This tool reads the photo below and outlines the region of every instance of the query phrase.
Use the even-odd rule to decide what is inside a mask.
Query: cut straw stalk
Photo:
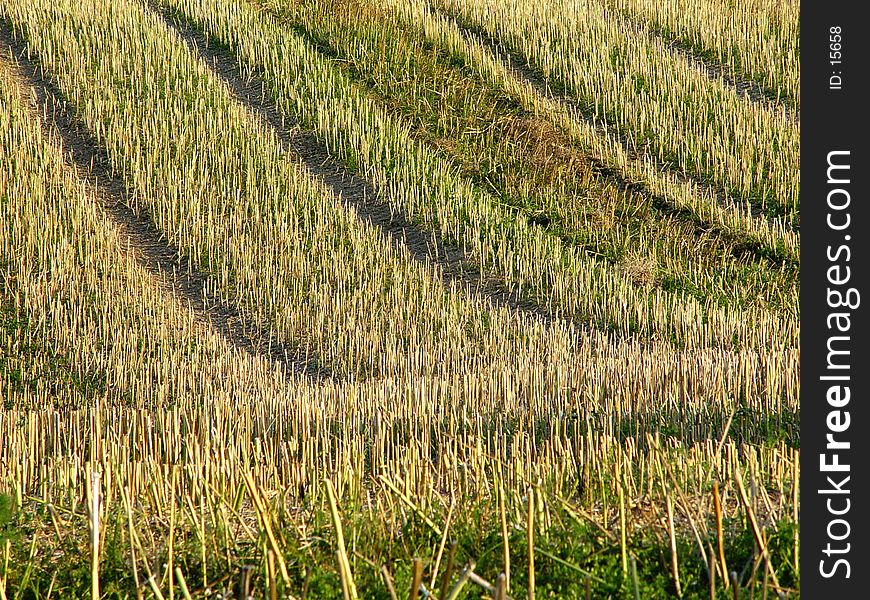
[[[423,566],[421,558],[414,558],[413,563],[413,575],[411,587],[409,594],[409,600],[417,600],[419,596],[423,575]]]
[[[627,519],[624,492],[621,480],[617,485],[618,489],[620,532],[620,544],[621,562],[623,577],[628,575],[627,529]]]
[[[504,567],[503,575],[504,577],[504,592],[507,593],[510,588],[510,555],[508,529],[506,513],[505,491],[501,483],[498,490],[499,496],[499,507],[503,545]]]
[[[183,596],[185,600],[192,600],[190,593],[186,584],[186,581],[180,568],[181,567],[175,566],[175,576],[178,582]]]
[[[244,484],[248,489],[251,498],[253,502],[261,523],[267,535],[267,538],[278,561],[284,581],[285,585],[289,585],[290,580],[285,561],[272,528],[270,515],[257,489],[256,485],[250,472],[246,471],[243,475]]]
[[[718,562],[721,576],[726,583],[726,589],[728,580],[727,577],[728,571],[724,551],[723,509],[722,508],[718,482],[713,482],[713,496],[717,536],[717,548]]]
[[[447,593],[453,567],[458,544],[457,540],[453,540],[451,543],[446,567],[442,577],[439,595],[439,598],[446,598]]]
[[[398,600],[394,584],[393,579],[386,566],[387,565],[382,565],[380,569],[386,585],[391,600]]]
[[[446,600],[456,600],[464,586],[468,582],[475,567],[475,564],[472,560],[464,569],[457,582],[445,599]]]
[[[338,512],[337,502],[334,488],[331,480],[327,478],[324,480],[327,492],[330,511],[336,532],[337,546],[337,557],[339,564],[342,580],[346,582],[348,597],[354,600],[358,598],[357,591],[353,579],[349,562],[347,555],[340,516]]]
[[[100,508],[101,486],[101,475],[99,470],[92,470],[88,478],[88,493],[90,502],[89,509],[92,557],[91,566],[91,594],[92,600],[99,600],[100,596],[99,575],[100,551]]]
[[[528,596],[529,600],[534,600],[535,596],[535,575],[534,552],[534,514],[535,510],[534,501],[534,488],[530,486],[528,494],[527,527],[528,566]]]
[[[740,469],[736,468],[734,471],[738,487],[740,497],[750,523],[757,544],[763,555],[766,568],[769,572],[775,588],[781,588],[776,574],[771,564],[769,554],[752,507],[745,490]]]
[[[451,502],[449,507],[444,529],[440,541],[435,563],[432,572],[430,584],[430,588],[434,589],[448,534],[452,516],[455,505],[455,499],[451,498]]]
[[[670,549],[671,551],[671,562],[672,572],[674,579],[675,590],[677,597],[682,597],[682,593],[679,575],[678,555],[676,542],[674,520],[673,503],[670,494],[666,494],[666,500],[667,520]]]

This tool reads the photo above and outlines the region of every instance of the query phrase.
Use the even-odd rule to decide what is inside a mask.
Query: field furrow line
[[[720,81],[735,90],[737,94],[772,111],[783,110],[793,122],[800,122],[800,112],[791,97],[786,96],[772,88],[752,79],[729,64],[715,60],[686,41],[649,22],[637,18],[618,8],[606,8],[605,12],[613,19],[618,19],[635,30],[639,36],[652,36],[657,37],[714,81]]]
[[[737,198],[720,185],[706,179],[695,177],[674,166],[667,164],[651,152],[639,152],[626,133],[611,125],[606,120],[595,116],[580,102],[572,97],[561,84],[552,82],[504,42],[450,10],[429,4],[428,8],[436,15],[442,15],[458,28],[472,44],[477,42],[502,61],[507,69],[521,81],[527,83],[544,98],[558,102],[576,118],[592,128],[603,138],[615,140],[630,161],[649,162],[656,172],[670,174],[678,184],[692,186],[699,194],[712,197],[724,211],[748,215],[751,219],[765,223],[771,229],[797,234],[800,227],[785,217],[768,214],[760,205]],[[714,80],[720,79],[711,72],[706,72]]]
[[[315,132],[301,128],[301,124],[278,110],[264,81],[256,75],[245,76],[240,72],[238,60],[213,39],[159,5],[149,3],[150,8],[163,19],[166,24],[178,34],[190,50],[196,55],[224,81],[239,102],[249,109],[274,131],[284,150],[304,165],[307,170],[327,186],[335,200],[353,210],[363,222],[379,231],[386,244],[405,251],[420,264],[437,266],[436,274],[446,286],[456,283],[474,298],[492,306],[523,312],[551,323],[565,323],[564,319],[550,309],[522,297],[519,289],[512,291],[495,277],[489,277],[460,245],[447,243],[439,232],[427,230],[417,225],[398,207],[382,200],[383,192],[375,183],[352,171],[339,159],[331,154]],[[590,324],[576,323],[580,329],[593,328]]]
[[[301,36],[327,60],[398,119],[410,125],[411,135],[453,164],[475,186],[490,193],[499,204],[534,227],[620,272],[643,262],[654,265],[666,260],[670,265],[646,280],[663,287],[690,289],[693,296],[702,299],[722,281],[734,278],[711,275],[711,262],[697,261],[691,274],[673,266],[672,252],[684,253],[686,238],[693,238],[691,256],[698,257],[699,242],[706,251],[711,243],[727,256],[725,271],[747,260],[757,262],[765,274],[781,267],[784,259],[766,251],[764,247],[728,229],[711,225],[685,206],[678,207],[590,153],[538,111],[523,107],[521,102],[493,85],[467,64],[450,62],[450,52],[440,44],[426,48],[426,32],[416,24],[405,23],[382,5],[362,3],[353,17],[334,7],[323,14],[290,4],[254,3]],[[455,104],[464,100],[480,107],[472,116]],[[739,303],[741,299],[723,293],[715,296],[720,304]],[[419,62],[407,52],[420,43]],[[631,211],[632,219],[602,217]],[[630,250],[619,242],[636,235]],[[797,264],[785,260],[791,271]]]
[[[768,98],[790,110],[795,117],[799,116],[800,94],[799,34],[800,30],[799,3],[794,0],[749,0],[738,5],[726,0],[662,0],[654,3],[644,0],[597,0],[598,4],[638,24],[649,32],[715,67],[720,66],[736,79],[745,83],[754,83]]]
[[[648,189],[653,196],[660,196],[678,210],[687,210],[694,220],[716,230],[744,238],[759,256],[769,256],[775,260],[785,260],[795,264],[798,259],[799,233],[784,222],[757,218],[741,209],[723,207],[721,200],[710,188],[687,179],[680,173],[672,170],[660,171],[655,161],[630,151],[616,136],[607,135],[600,123],[558,98],[554,98],[545,80],[528,67],[525,62],[503,54],[493,39],[484,32],[482,37],[466,30],[451,16],[432,8],[433,3],[426,0],[406,2],[393,0],[390,4],[397,17],[410,26],[418,28],[433,43],[452,53],[458,53],[479,76],[490,84],[504,89],[527,109],[547,117],[593,156],[605,162],[612,172],[621,173],[641,189]]]
[[[645,334],[660,331],[678,332],[674,339],[681,339],[684,332],[683,321],[691,312],[694,323],[700,310],[707,314],[718,342],[721,320],[739,319],[744,324],[734,324],[743,332],[748,315],[762,317],[759,311],[732,310],[661,289],[647,290],[632,283],[626,274],[607,269],[601,261],[593,260],[504,210],[493,198],[463,177],[454,166],[413,137],[406,122],[392,114],[311,45],[310,41],[263,10],[242,4],[235,14],[218,2],[160,2],[183,19],[231,48],[247,76],[257,73],[268,86],[283,115],[294,115],[324,138],[330,150],[391,194],[388,201],[431,230],[442,231],[452,242],[465,244],[487,269],[492,268],[513,290],[519,285],[535,295],[548,294],[548,304],[574,320],[599,322],[610,330]],[[617,306],[638,306],[637,320]],[[724,338],[734,342],[733,326]]]
[[[238,308],[209,291],[208,274],[197,269],[188,257],[157,228],[145,207],[135,206],[133,193],[114,171],[107,153],[97,140],[76,120],[74,108],[66,100],[62,91],[46,76],[46,72],[28,56],[26,45],[14,35],[12,28],[5,19],[0,18],[0,49],[11,58],[15,74],[35,94],[39,110],[37,115],[47,139],[58,139],[64,153],[75,166],[81,177],[93,183],[105,213],[135,250],[140,264],[161,282],[165,288],[181,300],[188,303],[200,321],[209,324],[233,345],[252,355],[262,355],[278,365],[287,375],[291,373],[319,381],[335,378],[335,374],[318,360],[283,342],[270,332],[260,329],[241,313]]]

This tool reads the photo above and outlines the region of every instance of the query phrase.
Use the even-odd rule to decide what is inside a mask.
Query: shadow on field
[[[643,158],[650,160],[656,167],[657,171],[671,173],[679,182],[692,182],[701,193],[711,193],[723,209],[739,209],[743,214],[747,212],[745,202],[733,196],[719,184],[706,179],[690,175],[676,167],[669,165],[651,153],[639,153],[630,142],[628,136],[618,127],[606,124],[606,120],[594,117],[582,101],[578,100],[560,83],[549,79],[501,40],[463,19],[460,15],[427,5],[431,14],[440,16],[452,23],[467,40],[475,41],[488,50],[520,81],[528,84],[541,96],[555,101],[567,108],[574,117],[593,127],[600,135],[610,137],[619,142],[628,157],[633,160]],[[656,208],[665,212],[671,212],[695,220],[689,213],[676,207],[670,202],[654,194],[643,184],[628,182],[623,174],[604,166],[601,173],[615,180],[622,187],[629,185],[634,189],[650,196]],[[754,218],[766,220],[771,226],[782,225],[789,232],[800,228],[783,216],[766,214],[759,203],[751,204],[751,213]],[[758,255],[780,263],[784,257],[771,257],[760,247]]]
[[[177,298],[189,303],[199,320],[208,323],[233,345],[255,356],[263,356],[279,366],[284,373],[301,375],[315,382],[336,379],[334,373],[317,359],[294,345],[282,343],[269,333],[248,322],[236,307],[207,292],[206,285],[209,275],[197,269],[192,263],[156,226],[146,209],[132,209],[133,193],[113,168],[109,156],[98,140],[75,118],[75,109],[38,63],[28,57],[26,42],[16,36],[13,26],[0,16],[0,49],[6,57],[12,56],[11,67],[22,83],[34,91],[38,107],[33,118],[39,118],[46,140],[57,142],[83,179],[93,183],[104,210],[133,248],[141,265],[166,285]]]
[[[288,115],[282,114],[271,99],[271,94],[262,79],[256,76],[247,78],[241,74],[236,56],[218,41],[200,30],[182,16],[148,2],[149,7],[226,83],[237,99],[272,128],[286,151],[300,160],[311,174],[321,179],[331,191],[337,201],[354,210],[361,220],[378,229],[387,242],[397,248],[405,248],[419,264],[437,264],[444,284],[456,283],[479,300],[492,305],[526,313],[547,322],[564,321],[546,308],[511,291],[497,278],[483,273],[478,265],[468,257],[463,249],[447,243],[437,232],[428,231],[414,224],[404,215],[393,211],[389,204],[380,200],[380,190],[369,181],[353,172],[339,160],[329,154],[325,144],[310,130],[290,129],[299,124]]]
[[[774,111],[783,109],[790,120],[799,123],[800,113],[791,97],[785,96],[759,82],[746,77],[742,77],[728,64],[715,59],[711,52],[705,53],[688,43],[679,39],[677,35],[651,23],[644,22],[619,9],[606,9],[612,18],[621,20],[640,34],[644,34],[659,38],[665,44],[713,81],[719,81],[731,88],[740,96]]]

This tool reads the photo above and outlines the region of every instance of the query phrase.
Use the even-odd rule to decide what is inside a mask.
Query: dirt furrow
[[[650,160],[659,171],[671,173],[680,183],[691,182],[704,194],[710,193],[724,210],[736,210],[746,214],[746,203],[734,197],[720,186],[700,178],[688,176],[663,162],[657,157],[648,153],[641,155],[633,148],[628,139],[618,128],[608,127],[603,119],[594,117],[581,103],[570,97],[559,85],[554,85],[534,68],[530,67],[524,59],[500,40],[479,28],[466,24],[464,20],[448,11],[442,10],[429,5],[429,9],[433,14],[442,16],[452,22],[467,40],[476,41],[486,48],[498,59],[502,60],[509,71],[521,81],[527,83],[539,94],[562,104],[575,116],[594,128],[601,136],[608,136],[619,142],[627,156],[633,160]],[[787,219],[766,214],[758,204],[751,205],[751,213],[754,218],[766,220],[771,226],[781,225],[790,231],[797,230]],[[645,185],[634,183],[635,188],[640,187],[645,192],[649,192]],[[607,175],[617,175],[613,169],[603,169]]]
[[[150,6],[182,39],[230,88],[238,100],[270,125],[288,154],[297,158],[315,176],[320,178],[331,191],[336,200],[354,210],[361,220],[379,230],[385,241],[397,248],[404,248],[419,264],[436,264],[444,285],[457,284],[473,297],[490,305],[521,312],[549,323],[565,323],[564,319],[548,308],[520,296],[519,292],[509,290],[498,277],[484,273],[462,248],[446,243],[437,232],[428,231],[415,224],[405,215],[396,212],[382,199],[378,188],[366,179],[348,169],[340,160],[329,154],[325,144],[313,133],[300,127],[291,117],[280,112],[272,100],[263,80],[255,76],[250,78],[242,77],[236,57],[217,42],[179,17],[157,6]],[[581,328],[591,327],[586,324],[574,323]]]
[[[621,20],[641,35],[657,37],[714,81],[722,80],[725,84],[735,90],[737,94],[772,110],[783,109],[793,122],[799,122],[800,113],[792,99],[758,82],[741,76],[731,67],[705,55],[689,44],[665,32],[651,23],[644,23],[619,11],[613,10],[608,12],[616,19]]]
[[[26,43],[16,36],[11,25],[0,17],[0,47],[5,57],[12,56],[12,70],[22,83],[35,92],[37,104],[33,117],[39,119],[46,139],[57,143],[83,180],[93,184],[104,211],[133,249],[140,264],[178,298],[189,304],[200,322],[208,323],[233,345],[255,356],[266,356],[286,374],[296,373],[318,383],[335,377],[331,369],[302,349],[280,341],[275,336],[250,323],[238,308],[207,292],[208,275],[198,270],[184,254],[168,240],[156,226],[146,210],[132,208],[132,193],[120,176],[115,173],[106,150],[76,118],[75,108],[66,101],[64,93],[53,83],[36,62],[28,57]]]

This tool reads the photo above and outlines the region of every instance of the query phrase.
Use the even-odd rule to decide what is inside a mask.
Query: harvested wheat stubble
[[[723,188],[742,202],[751,201],[788,222],[796,222],[798,209],[796,170],[799,131],[795,123],[783,114],[773,115],[694,69],[659,39],[637,34],[621,20],[608,19],[604,8],[589,0],[555,3],[544,0],[528,4],[507,4],[489,12],[478,0],[449,0],[439,4],[506,44],[600,116],[630,140],[630,146],[647,152],[704,182]],[[577,43],[582,36],[597,40],[590,44]]]
[[[769,332],[742,344],[716,345],[714,328],[691,330],[680,345],[651,336],[610,336],[495,306],[439,276],[434,259],[419,260],[338,200],[332,190],[288,157],[278,138],[154,13],[137,1],[40,0],[4,3],[1,9],[48,80],[105,155],[136,206],[148,209],[156,229],[206,277],[203,288],[282,341],[311,330],[317,354],[359,376],[320,380],[279,368],[265,355],[244,352],[179,294],[167,293],[160,272],[135,254],[90,176],[62,154],[54,127],[45,128],[21,78],[5,77],[6,57],[0,68],[0,198],[29,198],[27,205],[0,201],[0,249],[17,260],[4,265],[4,318],[7,292],[15,312],[29,315],[31,327],[0,328],[0,394],[13,400],[0,414],[0,494],[11,493],[18,520],[34,514],[22,543],[12,544],[0,587],[38,594],[51,587],[57,597],[85,597],[91,580],[78,575],[89,519],[102,522],[101,584],[131,595],[148,587],[178,598],[181,572],[194,597],[227,594],[231,587],[333,597],[340,592],[334,551],[339,523],[346,539],[342,571],[362,589],[384,594],[379,567],[387,562],[403,594],[417,549],[427,569],[441,540],[463,531],[453,576],[467,560],[477,564],[475,581],[497,581],[502,565],[481,548],[503,544],[513,563],[512,590],[523,589],[526,551],[520,540],[533,539],[540,597],[559,566],[599,555],[609,561],[578,567],[595,571],[595,593],[620,594],[619,557],[632,556],[640,574],[662,584],[657,537],[677,536],[683,590],[703,592],[703,541],[714,536],[709,484],[717,477],[727,526],[753,514],[770,541],[796,521],[798,352],[790,338],[768,346]],[[31,363],[20,347],[22,336],[32,348],[40,336],[70,358],[74,374],[103,373],[106,383],[85,392],[71,382],[48,383],[42,368],[60,354],[41,353]],[[100,471],[103,514],[88,515],[82,483]],[[782,585],[790,585],[791,557],[779,553],[775,565]],[[744,540],[728,530],[727,552],[749,553]],[[302,302],[285,276],[312,282]],[[334,482],[336,502],[330,512],[321,480]],[[289,307],[289,313],[254,310],[258,304]],[[76,399],[76,407],[58,408],[56,395]],[[737,498],[734,482],[745,481],[750,494]],[[626,303],[601,309],[631,312],[638,306]],[[220,3],[206,5],[236,12],[242,4]],[[502,522],[510,540],[490,536]]]
[[[787,230],[780,224],[772,224],[766,219],[759,220],[742,211],[726,210],[711,191],[683,180],[683,176],[659,172],[654,161],[639,157],[631,158],[618,140],[602,131],[581,112],[562,101],[550,99],[521,74],[516,74],[511,68],[528,69],[523,61],[511,63],[510,53],[504,58],[485,42],[487,34],[471,35],[457,24],[453,18],[432,10],[428,2],[415,1],[409,2],[390,2],[390,8],[400,20],[422,30],[427,39],[462,57],[488,83],[504,89],[527,109],[537,114],[545,115],[572,137],[577,143],[612,169],[645,186],[653,196],[664,198],[679,210],[686,210],[698,221],[750,240],[760,248],[792,261],[797,261],[799,238],[796,232]]]
[[[768,96],[785,105],[798,108],[800,102],[799,87],[800,72],[799,57],[799,3],[794,0],[754,0],[742,3],[739,8],[724,0],[669,0],[662,2],[649,2],[645,0],[604,0],[603,4],[616,10],[706,61],[710,61],[768,90]]]
[[[685,208],[678,211],[659,196],[651,197],[642,185],[630,183],[617,170],[600,164],[543,116],[520,107],[521,103],[483,80],[451,50],[429,43],[416,18],[407,23],[390,8],[379,3],[358,3],[353,10],[340,4],[324,6],[300,5],[293,2],[255,3],[276,17],[283,26],[298,32],[340,71],[409,127],[412,135],[452,163],[479,188],[488,190],[512,213],[512,219],[524,219],[569,246],[627,272],[635,283],[676,291],[688,290],[698,299],[713,297],[721,304],[752,305],[792,308],[796,302],[793,264],[782,273],[779,262],[744,237],[710,229]]]
[[[622,18],[641,35],[653,35],[659,37],[668,43],[687,60],[702,70],[713,80],[721,80],[737,91],[739,95],[759,104],[765,105],[767,109],[775,112],[782,110],[797,123],[800,119],[800,113],[790,98],[785,98],[774,89],[760,82],[740,76],[732,66],[715,60],[706,54],[697,50],[689,43],[655,26],[652,22],[635,17],[630,11],[625,11],[615,8],[613,12],[607,14],[614,18]]]
[[[627,274],[619,274],[525,223],[499,207],[491,198],[457,175],[453,168],[408,135],[403,124],[377,106],[296,34],[279,29],[270,19],[241,4],[238,14],[224,11],[219,5],[204,7],[194,4],[185,7],[188,16],[239,53],[240,61],[254,71],[261,68],[280,106],[316,127],[319,134],[329,141],[331,150],[361,166],[369,177],[390,192],[389,200],[407,214],[461,241],[480,262],[500,273],[503,278],[541,297],[565,314],[598,321],[615,330],[683,337],[699,318],[706,319],[716,331],[723,322],[730,322],[719,341],[732,340],[734,330],[746,330],[749,311],[740,311],[740,319],[727,308],[714,307],[674,294],[636,288]],[[646,306],[630,318],[617,306]],[[281,48],[283,59],[278,61],[273,48]],[[303,84],[309,77],[316,85]],[[342,101],[329,99],[332,93]],[[754,335],[765,329],[753,328]]]
[[[378,199],[383,195],[370,181],[352,172],[331,154],[313,132],[301,130],[298,125],[280,113],[274,103],[267,100],[267,89],[265,83],[257,77],[242,77],[234,57],[218,48],[215,40],[210,40],[201,32],[175,18],[160,6],[151,5],[185,41],[227,84],[241,102],[258,114],[276,133],[286,151],[295,155],[313,175],[319,178],[329,187],[336,199],[354,210],[363,221],[380,230],[396,248],[404,248],[419,262],[437,264],[437,271],[447,286],[454,282],[480,298],[513,310],[522,310],[549,320],[558,318],[544,307],[519,297],[519,290],[511,291],[494,278],[482,274],[480,268],[463,249],[454,244],[446,244],[439,233],[427,231],[412,223],[406,216],[395,213],[395,207]]]
[[[232,343],[253,354],[265,354],[284,369],[318,379],[331,377],[331,373],[314,360],[306,361],[300,352],[282,344],[267,332],[259,331],[247,323],[236,307],[208,293],[205,284],[208,276],[194,267],[189,259],[164,238],[144,209],[133,210],[132,194],[122,179],[113,173],[108,156],[86,129],[77,124],[69,106],[56,86],[42,76],[39,66],[28,58],[24,44],[15,38],[7,22],[0,22],[0,43],[9,49],[18,68],[18,74],[33,90],[36,95],[42,126],[47,136],[56,135],[81,175],[94,181],[103,208],[121,230],[145,268],[162,279],[165,286],[194,308],[198,319],[208,322]]]
[[[467,38],[476,41],[504,60],[507,67],[519,79],[530,84],[532,88],[545,97],[553,99],[569,108],[572,114],[580,118],[589,126],[593,127],[599,135],[613,137],[621,146],[629,160],[651,161],[654,170],[663,173],[671,172],[678,183],[691,185],[699,194],[711,196],[725,211],[750,215],[753,220],[765,222],[772,228],[792,233],[799,228],[793,222],[778,215],[769,215],[761,204],[747,201],[707,178],[694,177],[684,168],[636,146],[631,135],[618,126],[609,125],[606,117],[602,117],[588,107],[588,102],[578,99],[560,81],[554,86],[551,79],[529,64],[520,54],[509,47],[500,39],[482,27],[473,25],[468,20],[461,18],[456,10],[431,8],[448,18]],[[740,86],[733,86],[739,94],[746,95]],[[712,80],[720,81],[719,77],[710,76]],[[638,29],[638,35],[645,31]]]

